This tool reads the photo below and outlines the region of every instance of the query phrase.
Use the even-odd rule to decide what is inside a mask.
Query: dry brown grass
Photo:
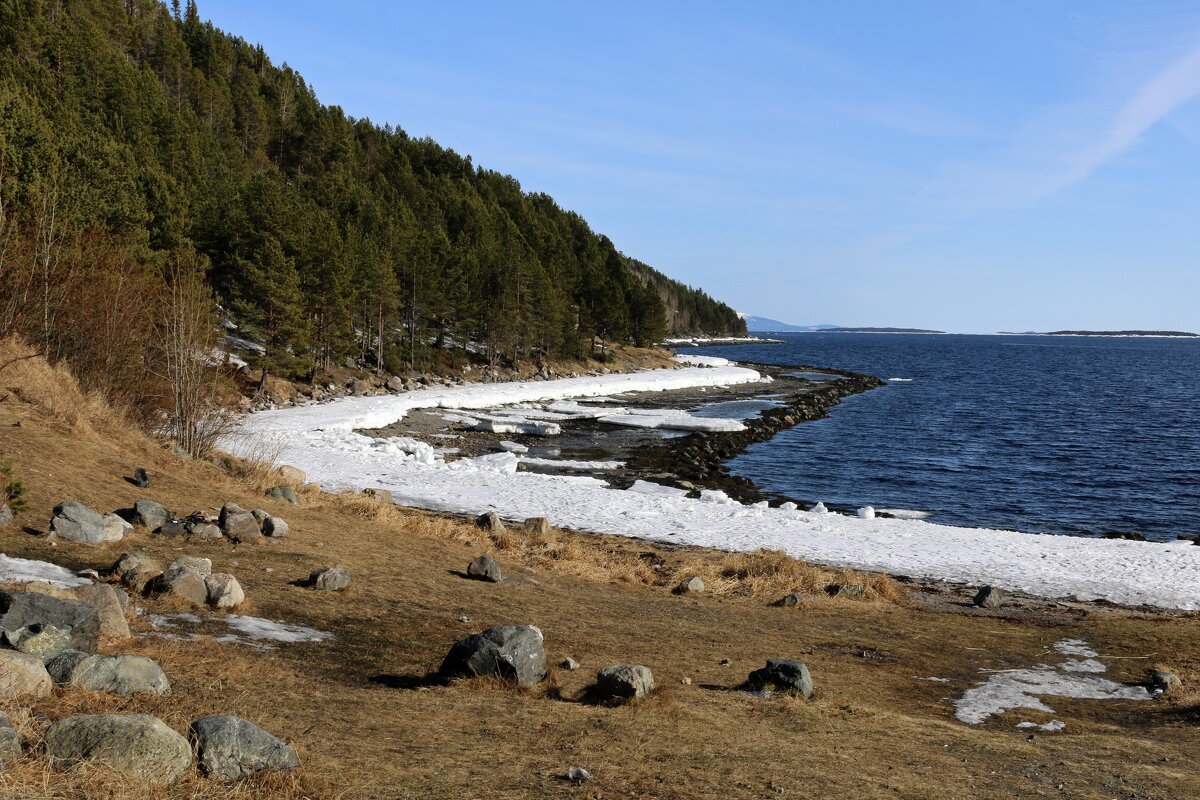
[[[0,451],[28,484],[30,510],[16,526],[0,527],[0,551],[76,568],[107,566],[124,550],[143,550],[164,563],[183,552],[210,557],[216,570],[237,574],[257,615],[332,631],[337,639],[261,652],[201,635],[195,642],[143,637],[105,650],[146,654],[162,663],[175,689],[169,697],[127,699],[60,687],[50,698],[9,707],[33,745],[28,755],[0,777],[0,798],[387,798],[688,798],[838,797],[976,800],[1011,797],[1166,798],[1199,796],[1200,783],[1191,767],[1200,739],[1196,686],[1200,684],[1200,618],[1102,610],[1031,612],[1027,617],[934,612],[922,602],[896,603],[886,579],[803,564],[774,553],[732,554],[561,531],[536,536],[514,529],[494,538],[465,520],[391,507],[357,493],[318,495],[308,490],[299,508],[263,497],[271,472],[231,475],[208,463],[179,459],[143,439],[76,435],[21,400],[0,400]],[[302,769],[225,786],[190,772],[175,787],[146,789],[96,769],[53,770],[37,747],[45,724],[68,713],[151,712],[182,733],[198,717],[219,713],[246,717],[295,746]],[[1105,656],[1113,680],[1141,681],[1152,663],[1169,664],[1185,683],[1182,695],[1145,703],[1047,699],[1055,712],[1011,712],[977,727],[957,723],[950,701],[992,671],[1040,663],[1055,640],[1083,637]],[[119,545],[95,548],[40,538],[52,506],[69,496],[106,511],[148,496],[176,509],[213,508],[228,500],[285,516],[292,528],[286,540],[257,546],[156,539],[139,530]],[[495,681],[428,681],[453,641],[493,624],[532,623],[544,630],[550,663],[572,655],[584,668],[556,671],[550,689],[519,690]],[[812,701],[749,698],[732,690],[769,657],[802,658],[811,668],[818,691]],[[611,708],[578,702],[600,666],[637,662],[652,667],[660,690],[646,702]],[[800,608],[771,608],[768,602],[791,590],[816,595],[826,582],[870,584],[866,600],[818,599]],[[337,563],[350,570],[355,584],[344,593],[317,592],[294,584],[316,567]],[[511,580],[496,585],[465,580],[459,572],[483,550],[496,552]],[[1065,733],[1030,737],[1015,722],[1066,720]],[[672,595],[674,581],[698,573],[711,587],[702,595]],[[122,479],[137,464],[152,471],[152,488],[138,490]],[[577,788],[562,777],[572,764],[589,768],[596,780]],[[156,614],[169,606],[151,597],[137,602]]]

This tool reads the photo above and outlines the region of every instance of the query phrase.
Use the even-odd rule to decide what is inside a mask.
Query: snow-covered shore
[[[232,450],[250,454],[264,450],[256,442],[269,439],[281,462],[295,465],[327,489],[380,487],[390,490],[397,502],[433,510],[473,514],[494,510],[512,520],[544,515],[560,527],[730,550],[779,549],[812,562],[971,584],[988,584],[1048,597],[1072,597],[1180,609],[1200,609],[1200,548],[1187,543],[1171,544],[1092,539],[946,526],[915,519],[860,519],[833,514],[742,505],[710,491],[704,499],[689,499],[671,491],[614,490],[602,478],[517,472],[518,456],[507,452],[449,463],[359,434],[353,429],[383,427],[420,408],[484,409],[507,404],[606,396],[617,393],[750,383],[761,379],[757,372],[714,359],[703,360],[711,366],[527,383],[473,385],[425,390],[384,397],[348,398],[325,404],[263,412],[247,417],[228,444]]]

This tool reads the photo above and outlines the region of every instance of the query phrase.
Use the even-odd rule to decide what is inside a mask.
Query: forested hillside
[[[165,5],[147,0],[4,0],[0,8],[0,333],[19,331],[53,357],[76,358],[85,380],[101,381],[104,370],[138,371],[135,336],[153,334],[151,309],[173,282],[200,275],[248,337],[267,343],[263,365],[300,376],[350,357],[390,371],[433,364],[450,348],[468,344],[493,363],[587,355],[597,340],[648,344],[669,332],[741,333],[745,326],[731,309],[624,256],[612,242],[544,194],[526,194],[514,178],[482,167],[429,139],[413,139],[398,128],[351,118],[336,106],[323,106],[302,77],[258,48],[203,21],[195,3]],[[129,340],[98,344],[97,334],[117,330]]]

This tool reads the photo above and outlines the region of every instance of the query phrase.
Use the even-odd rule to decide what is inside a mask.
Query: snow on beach
[[[1104,540],[946,526],[917,519],[859,518],[795,509],[744,506],[718,492],[707,492],[698,500],[655,490],[644,481],[623,492],[592,476],[551,475],[517,471],[518,456],[507,452],[449,463],[408,452],[410,443],[395,447],[355,432],[355,427],[382,428],[419,408],[485,409],[518,403],[553,401],[626,392],[740,384],[760,380],[757,372],[705,357],[710,366],[528,383],[486,384],[422,390],[393,396],[348,398],[325,404],[263,412],[244,418],[238,435],[226,442],[231,450],[251,454],[262,451],[256,441],[264,437],[280,448],[279,461],[297,466],[327,489],[379,487],[390,490],[398,503],[439,511],[474,514],[492,510],[512,520],[544,515],[560,527],[730,550],[778,549],[812,562],[976,585],[987,584],[1037,595],[1200,610],[1200,547],[1118,540]]]

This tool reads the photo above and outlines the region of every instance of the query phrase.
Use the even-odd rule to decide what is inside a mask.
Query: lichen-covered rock
[[[32,655],[44,661],[58,653],[69,648],[71,641],[70,629],[62,629],[50,624],[36,623],[14,631],[5,631],[5,638],[9,646],[18,651]]]
[[[813,685],[810,673],[805,663],[797,660],[779,659],[767,659],[766,666],[750,673],[746,681],[746,688],[752,691],[761,691],[767,688],[772,688],[781,692],[801,695],[806,698],[811,698],[813,691]]]
[[[192,736],[195,741],[199,768],[209,777],[229,781],[241,779],[262,770],[289,770],[298,766],[298,759],[292,748],[276,737],[249,721],[234,716],[213,716],[198,720],[191,725]]]
[[[327,567],[312,571],[309,577],[309,585],[316,589],[331,591],[339,591],[348,588],[351,584],[351,577],[346,569],[339,567]]]
[[[491,628],[460,640],[454,644],[441,665],[440,672],[444,677],[467,677],[491,675],[514,681],[523,686],[534,686],[546,677],[547,669],[543,635],[538,628],[528,625],[504,625]]]
[[[154,532],[173,519],[172,513],[162,505],[154,501],[146,499],[138,499],[134,505],[134,513],[132,519],[133,524],[144,527]]]
[[[596,690],[601,700],[612,702],[622,702],[642,698],[649,694],[655,687],[653,675],[650,669],[643,665],[621,664],[606,667],[598,671],[596,681]]]
[[[71,500],[62,503],[54,508],[49,527],[51,535],[70,541],[95,545],[104,543],[113,533],[112,527],[104,516],[79,502]]]
[[[7,703],[23,697],[45,697],[51,693],[53,686],[51,678],[41,659],[30,654],[8,650],[0,650],[0,702]]]
[[[212,571],[212,563],[210,559],[201,557],[185,555],[176,558],[170,563],[164,571],[164,574],[170,573],[175,570],[182,569],[188,569],[198,574],[203,577],[210,575]]]
[[[157,662],[147,657],[132,655],[119,655],[113,656],[81,654],[76,651],[69,651],[53,659],[46,667],[56,683],[67,684],[98,692],[110,692],[126,696],[141,694],[166,695],[171,689],[168,678]]]
[[[502,580],[501,568],[499,562],[491,556],[487,555],[480,555],[469,564],[467,568],[467,575],[474,579],[489,582],[498,582]]]
[[[49,727],[45,736],[47,752],[56,764],[68,767],[80,763],[98,763],[116,771],[150,783],[173,784],[191,764],[191,747],[186,739],[157,718],[146,715],[115,715],[85,715],[68,717],[58,720]]]
[[[234,608],[245,601],[245,594],[240,584],[233,575],[225,573],[215,573],[205,577],[205,584],[207,591],[207,601],[210,606],[219,609]]]
[[[95,651],[100,629],[99,615],[93,605],[75,600],[67,600],[35,592],[0,592],[0,631],[11,642],[20,637],[31,628],[35,633],[49,625],[67,634],[61,649],[69,648],[91,652]]]

